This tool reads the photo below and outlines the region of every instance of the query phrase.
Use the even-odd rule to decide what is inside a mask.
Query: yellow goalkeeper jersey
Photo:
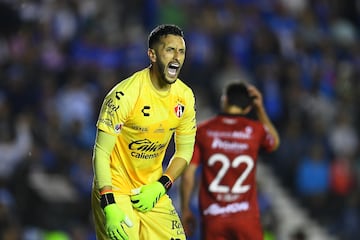
[[[162,163],[167,148],[171,139],[172,135],[185,137],[194,138],[196,130],[195,103],[194,95],[191,89],[179,79],[171,85],[170,90],[166,92],[157,91],[152,84],[150,78],[150,72],[149,68],[145,68],[119,83],[108,93],[103,102],[97,124],[98,129],[110,134],[117,136],[116,143],[110,157],[110,161],[113,191],[128,194],[130,194],[132,189],[137,188],[144,184],[156,181],[163,174]]]

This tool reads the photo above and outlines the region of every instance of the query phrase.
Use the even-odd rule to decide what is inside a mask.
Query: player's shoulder
[[[115,88],[132,89],[141,89],[141,86],[144,81],[148,78],[148,68],[141,70],[134,73],[125,79],[119,82],[115,87]]]
[[[143,69],[134,73],[128,77],[124,79],[119,82],[110,90],[108,95],[112,95],[117,94],[125,95],[125,94],[134,96],[138,95],[135,93],[140,91],[143,84],[142,83],[146,77],[148,73],[147,69]]]
[[[255,129],[262,129],[263,125],[259,120],[239,115],[228,115],[220,113],[219,114],[208,118],[204,120],[198,124],[198,128],[203,129],[211,128],[212,127],[225,124],[226,125],[233,125],[234,127],[247,125],[252,127]]]
[[[177,79],[177,80],[174,85],[174,89],[175,87],[177,91],[181,93],[191,94],[194,95],[193,92],[192,88],[187,84],[180,79]]]
[[[213,116],[209,118],[201,121],[201,122],[198,123],[198,130],[209,129],[211,125],[212,126],[219,121],[219,116]]]
[[[251,127],[256,131],[262,131],[264,128],[264,126],[262,122],[255,118],[254,118],[247,116],[241,116],[243,117],[239,117],[241,122],[243,123],[240,125],[246,125]]]
[[[251,125],[255,127],[256,128],[263,129],[264,127],[263,123],[257,119],[250,118],[246,118],[249,125]]]

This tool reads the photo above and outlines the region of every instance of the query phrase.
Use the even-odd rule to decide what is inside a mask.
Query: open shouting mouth
[[[177,76],[177,73],[180,67],[180,64],[176,62],[172,63],[171,62],[168,66],[167,71],[170,77],[172,77],[172,78]]]

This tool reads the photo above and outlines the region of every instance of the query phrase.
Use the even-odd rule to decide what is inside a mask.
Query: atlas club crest
[[[175,113],[178,118],[182,117],[182,116],[184,112],[185,106],[179,103],[178,103],[176,107],[174,109]]]

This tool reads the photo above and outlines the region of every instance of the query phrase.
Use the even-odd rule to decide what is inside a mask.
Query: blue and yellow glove
[[[133,207],[139,211],[143,212],[147,212],[151,210],[156,204],[163,195],[169,190],[172,185],[172,182],[168,176],[164,175],[159,179],[159,180],[153,183],[142,186],[140,189],[135,189],[134,194],[136,194],[131,196],[131,200]]]
[[[108,237],[113,240],[127,240],[129,239],[127,234],[126,233],[123,228],[122,223],[125,223],[128,227],[132,227],[132,225],[133,225],[131,221],[119,207],[115,202],[114,198],[112,193],[108,193],[101,196],[101,205],[103,208],[105,215],[105,226]]]

